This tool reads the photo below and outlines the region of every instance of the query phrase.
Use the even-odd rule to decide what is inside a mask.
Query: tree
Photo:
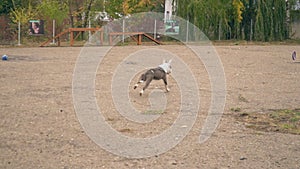
[[[242,39],[242,34],[240,26],[243,19],[242,14],[245,8],[244,7],[244,3],[239,0],[233,0],[232,3],[232,10],[231,14],[232,18],[230,19],[232,24],[231,25],[233,32],[233,36],[231,36],[231,38],[238,39]]]
[[[264,41],[281,40],[289,38],[289,9],[292,3],[294,5],[296,0],[208,0],[177,0],[177,13],[179,16],[188,20],[198,27],[211,39],[233,39],[260,40]]]
[[[120,17],[125,16],[136,13],[145,12],[151,12],[149,11],[156,12],[163,12],[164,10],[164,0],[109,0],[106,5],[107,5],[107,8],[106,8],[109,14],[115,18],[119,18]]]
[[[23,7],[13,8],[15,9],[11,10],[10,15],[10,19],[11,19],[13,23],[17,23],[20,22],[22,24],[27,24],[28,21],[33,18],[37,16],[38,14],[33,8],[30,4],[27,8]]]
[[[263,0],[257,0],[256,5],[256,9],[257,11],[254,26],[254,39],[256,40],[269,41],[275,41],[287,39],[289,38],[289,36],[288,31],[289,33],[288,25],[286,24],[287,20],[287,10],[286,2],[283,0],[275,0],[271,1]]]
[[[38,6],[37,8],[39,13],[41,17],[46,19],[49,20],[55,20],[56,24],[57,24],[59,29],[62,29],[64,20],[68,18],[68,11],[69,13],[68,5],[67,3],[60,1],[53,0],[51,1],[43,0]]]
[[[0,2],[0,15],[4,15],[10,12],[10,11],[13,7],[13,1],[9,0],[3,0],[1,1]]]

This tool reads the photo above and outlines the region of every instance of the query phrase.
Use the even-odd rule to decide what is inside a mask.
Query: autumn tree
[[[293,3],[294,5],[296,0],[208,0],[210,1],[202,0],[177,0],[177,14],[181,17],[190,21],[198,27],[211,39],[240,39],[264,41],[283,40],[289,38],[290,27],[289,18],[288,19],[289,14],[288,10]]]

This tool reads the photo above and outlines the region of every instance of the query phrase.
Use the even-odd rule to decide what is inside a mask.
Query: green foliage
[[[112,0],[108,1],[105,5],[106,7],[106,11],[110,14],[109,15],[115,18],[119,18],[120,16],[117,14],[124,15],[125,15],[128,10],[129,9],[125,6],[126,7],[123,11],[123,0]]]
[[[289,0],[288,3],[284,0],[208,0],[177,0],[177,14],[181,17],[188,20],[198,27],[211,39],[239,39],[265,41],[281,41],[289,38],[290,25],[288,16],[289,8],[294,4],[296,0]]]
[[[232,25],[233,21],[242,18],[237,18],[242,14],[241,7],[238,6],[236,10],[233,10],[233,6],[231,0],[212,0],[208,1],[202,0],[184,0],[182,1],[178,1],[178,15],[188,20],[198,27],[211,39],[217,39],[223,37],[231,36],[234,29],[234,25]],[[236,15],[237,19],[233,17],[233,11],[237,13]],[[236,11],[241,10],[238,12]]]
[[[164,12],[164,10],[163,5],[165,1],[163,0],[132,0],[131,6],[132,5],[133,5],[133,9],[132,11],[133,13],[146,12],[150,12],[148,11],[155,12]]]
[[[130,14],[144,12],[150,12],[148,11],[157,12],[164,12],[164,9],[163,4],[164,6],[164,0],[108,0],[106,4],[106,8],[108,13],[115,18],[119,18],[121,16],[126,16]]]
[[[11,0],[1,0],[0,3],[0,15],[9,13],[11,9],[12,7],[13,9],[13,4]]]
[[[270,41],[279,40],[283,40],[288,38],[288,32],[287,34],[288,28],[286,22],[286,15],[287,17],[286,9],[286,5],[285,1],[279,0],[270,1],[266,0],[260,0],[258,1],[257,2],[257,13],[256,20],[258,21],[255,25],[255,29],[254,36],[256,40]]]
[[[37,8],[42,18],[47,18],[52,20],[54,19],[58,25],[61,25],[63,22],[68,16],[69,8],[68,9],[68,4],[60,1],[51,0],[53,1],[43,0],[38,6]]]
[[[34,12],[31,6],[28,7],[30,8],[25,9],[27,8],[22,8],[22,7],[12,10],[10,14],[10,18],[14,23],[18,23],[20,20],[21,24],[24,24],[28,22],[28,20],[35,17],[37,13],[35,13],[35,10]]]

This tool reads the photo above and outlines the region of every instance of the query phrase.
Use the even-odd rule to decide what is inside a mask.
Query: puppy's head
[[[166,72],[164,73],[170,74],[172,71],[172,66],[171,65],[172,59],[168,61],[164,61],[161,65],[158,66],[161,68]]]

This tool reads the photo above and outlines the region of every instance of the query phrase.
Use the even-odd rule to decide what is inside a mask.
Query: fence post
[[[125,37],[124,33],[125,31],[125,18],[123,19],[122,30],[123,34],[122,35],[122,43],[124,43]]]
[[[186,28],[186,44],[188,42],[189,30],[189,20],[187,20],[186,23],[187,23]]]
[[[157,22],[155,18],[154,23],[154,39],[156,39],[156,35],[157,33],[156,28],[157,30],[156,26],[157,28]]]
[[[91,36],[91,30],[89,30],[89,33],[88,42],[91,43],[91,38],[92,34]],[[89,16],[88,27],[91,28],[91,23],[90,18]]]
[[[53,18],[53,34],[52,35],[53,39],[52,44],[55,44],[55,37],[54,39],[55,35],[55,20]]]
[[[21,24],[19,20],[18,25],[18,44],[20,47],[21,43]]]

